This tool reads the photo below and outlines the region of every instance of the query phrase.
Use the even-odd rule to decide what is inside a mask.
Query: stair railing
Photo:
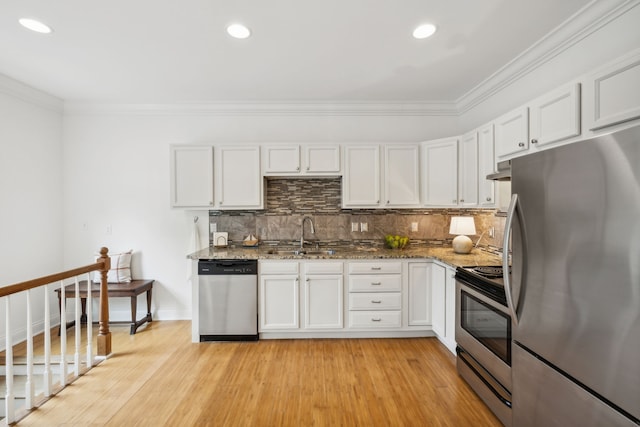
[[[97,356],[103,358],[111,354],[111,333],[109,329],[109,316],[107,282],[107,273],[110,268],[110,260],[107,247],[101,247],[100,257],[92,264],[0,288],[0,298],[4,298],[6,319],[5,380],[6,387],[5,402],[5,417],[4,421],[7,425],[17,421],[15,403],[13,345],[11,302],[11,297],[22,292],[26,293],[26,361],[25,408],[27,412],[35,407],[35,391],[33,373],[34,362],[31,290],[43,286],[45,291],[44,308],[44,353],[43,394],[47,398],[53,395],[51,361],[51,330],[50,285],[60,282],[60,390],[68,384],[66,356],[66,315],[65,280],[73,279],[75,286],[75,323],[74,378],[80,376],[81,352],[80,283],[78,279],[82,274],[86,275],[87,295],[87,338],[86,361],[87,370],[94,365],[92,342],[93,338],[91,323],[92,315],[91,284],[91,272],[99,271],[101,279],[99,303],[99,329],[97,339]]]

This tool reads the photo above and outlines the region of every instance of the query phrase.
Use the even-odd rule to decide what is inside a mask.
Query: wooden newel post
[[[97,352],[98,356],[108,356],[111,352],[111,334],[109,328],[109,310],[108,299],[107,276],[108,271],[110,268],[110,258],[108,255],[108,248],[102,247],[100,250],[100,256],[99,261],[103,261],[103,265],[100,271],[101,275],[100,294],[99,302],[100,306],[99,313],[99,331],[97,339]]]

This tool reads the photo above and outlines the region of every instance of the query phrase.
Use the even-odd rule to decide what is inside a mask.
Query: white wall
[[[610,61],[615,59],[634,49],[640,48],[640,5],[636,1],[630,10],[623,9],[624,13],[602,26],[591,30],[582,38],[576,37],[576,42],[563,51],[531,69],[531,71],[460,116],[459,133],[465,133],[498,117],[557,87],[574,80]]]
[[[62,200],[62,102],[0,75],[0,199],[2,204],[0,211],[0,287],[42,276],[63,271]],[[11,296],[13,338],[19,341],[25,334],[26,317],[24,305],[25,295]],[[44,290],[34,290],[32,294],[34,305],[33,312],[34,328],[41,331],[43,326]],[[4,349],[5,331],[5,302],[0,300],[0,346]],[[51,303],[51,310],[57,314],[57,300],[52,288],[49,296]]]
[[[356,142],[360,141],[397,142],[416,142],[455,132],[456,117],[392,116],[349,115],[343,116],[263,112],[224,114],[212,112],[195,113],[175,107],[159,113],[139,112],[131,108],[108,112],[89,107],[86,111],[75,107],[65,114],[64,127],[64,205],[65,264],[71,266],[84,263],[101,246],[107,246],[112,251],[134,249],[133,274],[135,278],[152,278],[156,280],[153,291],[154,319],[191,319],[191,290],[187,277],[188,271],[186,259],[194,215],[201,216],[202,238],[206,241],[207,212],[188,212],[169,208],[169,144],[194,143],[242,143],[249,144],[279,141],[302,142]],[[125,320],[129,315],[129,303],[124,299],[111,299],[111,318]],[[143,301],[141,297],[138,303],[141,314]],[[109,225],[113,233],[106,234]]]

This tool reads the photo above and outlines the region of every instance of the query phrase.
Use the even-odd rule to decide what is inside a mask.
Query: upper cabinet
[[[601,68],[588,76],[585,85],[586,110],[585,119],[587,123],[587,128],[592,131],[597,131],[610,126],[640,118],[640,50],[636,50],[630,54]]]
[[[494,137],[494,127],[492,123],[481,127],[477,130],[478,142],[478,204],[483,207],[491,207],[495,206],[495,189],[496,185],[495,181],[487,180],[486,176],[491,173],[495,172]]]
[[[383,207],[417,207],[420,203],[420,193],[419,146],[415,144],[409,145],[386,145],[384,148],[385,157],[384,155],[384,198],[385,202]]]
[[[425,205],[430,206],[457,207],[458,203],[458,138],[448,138],[426,142],[422,144],[423,170],[424,181],[423,186],[423,201]]]
[[[458,205],[462,207],[473,207],[478,205],[478,133],[474,131],[462,136],[459,141],[458,160]]]
[[[214,157],[214,146],[172,145],[171,150],[171,206],[179,208],[200,208],[226,210],[237,209],[263,209],[263,180],[260,170],[260,146],[246,147],[225,146],[215,147],[216,153]]]
[[[581,134],[580,120],[580,84],[574,83],[559,88],[540,97],[531,102],[526,106],[519,108],[502,116],[495,121],[495,147],[497,160],[504,160],[536,150],[540,147],[564,141]]]
[[[216,207],[221,210],[234,209],[262,209],[264,202],[263,178],[260,169],[260,146],[241,147],[233,146],[221,146],[216,148],[217,152],[215,164],[215,184]]]
[[[264,175],[279,176],[295,175],[336,176],[340,175],[341,170],[340,145],[325,145],[269,145],[263,147],[264,153],[263,171]]]
[[[171,163],[170,167],[171,175],[171,206],[183,208],[212,208],[214,204],[214,159],[212,146],[171,145],[170,150]]]
[[[384,155],[381,160],[381,146],[350,145],[344,148],[345,158],[342,192],[344,208],[363,208],[418,207],[420,203],[420,196],[419,183],[420,179],[419,162],[419,147],[416,143],[408,145],[384,145]]]

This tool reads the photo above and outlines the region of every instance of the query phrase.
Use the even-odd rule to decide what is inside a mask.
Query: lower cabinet
[[[346,337],[432,336],[436,323],[433,315],[438,309],[435,299],[435,272],[445,268],[429,260],[263,260],[259,261],[259,330],[263,338]]]
[[[343,328],[343,300],[344,290],[343,283],[343,262],[318,262],[304,263],[305,276],[303,297],[304,301],[304,328],[311,329],[328,329]]]
[[[456,345],[455,338],[455,270],[449,267],[445,267],[437,263],[431,264],[432,301],[432,325],[433,331],[441,342],[454,354]]]

